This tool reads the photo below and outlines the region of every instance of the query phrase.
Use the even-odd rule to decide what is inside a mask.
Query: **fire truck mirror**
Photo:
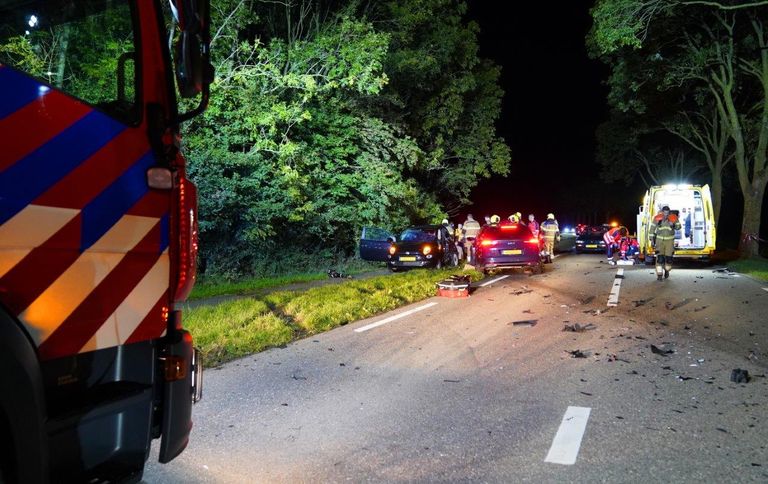
[[[213,80],[213,69],[209,61],[209,46],[210,42],[209,23],[209,5],[208,0],[176,0],[177,20],[181,31],[176,44],[177,78],[180,93],[182,97],[193,97],[202,92],[204,96],[208,86]]]

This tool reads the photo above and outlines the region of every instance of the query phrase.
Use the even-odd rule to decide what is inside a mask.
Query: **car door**
[[[369,261],[388,261],[388,251],[391,244],[391,239],[395,237],[390,231],[377,227],[363,227],[361,237],[359,243],[359,251],[361,259]]]

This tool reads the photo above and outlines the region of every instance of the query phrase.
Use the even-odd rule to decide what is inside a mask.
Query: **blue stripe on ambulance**
[[[46,93],[51,88],[34,82],[30,82],[29,78],[7,67],[0,67],[0,85],[6,93],[10,91],[14,95],[8,95],[0,96],[0,120],[17,111]]]

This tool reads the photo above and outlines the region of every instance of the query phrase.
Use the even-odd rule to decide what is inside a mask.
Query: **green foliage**
[[[295,261],[303,253],[312,258],[353,254],[361,226],[374,225],[397,230],[410,223],[439,221],[449,207],[465,203],[478,178],[506,172],[509,159],[508,147],[494,134],[502,93],[498,85],[499,68],[477,57],[477,26],[464,22],[465,4],[451,0],[416,0],[361,7],[355,1],[346,3],[297,1],[279,4],[228,1],[214,6],[214,60],[218,71],[208,112],[187,126],[185,136],[190,175],[199,187],[201,244],[206,272],[232,277],[259,272],[276,259]]]

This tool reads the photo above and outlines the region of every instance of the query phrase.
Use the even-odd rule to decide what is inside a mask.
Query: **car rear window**
[[[481,237],[488,239],[520,239],[533,237],[530,230],[527,226],[520,224],[507,224],[509,225],[493,226],[485,226],[481,232]]]

